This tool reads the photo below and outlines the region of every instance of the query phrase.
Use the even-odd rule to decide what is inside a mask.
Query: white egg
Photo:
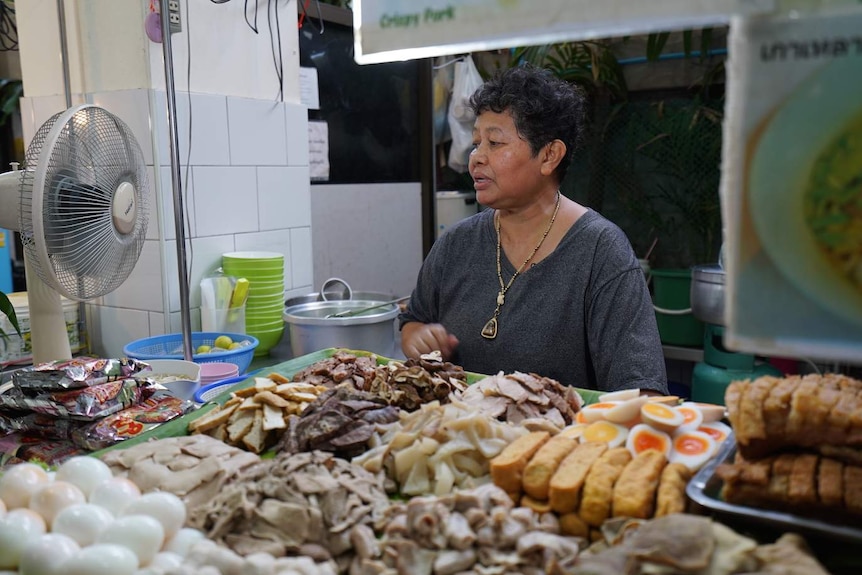
[[[73,540],[65,535],[54,533],[46,533],[27,544],[21,555],[19,569],[20,575],[60,575],[61,564],[78,553],[80,546]]]
[[[61,573],[65,575],[133,575],[138,568],[137,556],[129,549],[123,546],[114,544],[96,544],[82,549],[74,556],[62,564]]]
[[[51,532],[63,534],[73,539],[82,547],[93,544],[97,539],[99,534],[107,528],[114,521],[114,517],[107,509],[88,503],[80,503],[62,509],[53,520]]]
[[[183,527],[175,535],[166,542],[163,548],[164,551],[176,553],[183,557],[187,556],[190,549],[194,544],[205,539],[205,535],[200,531],[196,529]]]
[[[41,514],[50,529],[54,519],[59,512],[72,505],[87,502],[83,493],[77,486],[64,481],[57,480],[42,486],[33,493],[30,499],[29,508]]]
[[[93,504],[98,505],[108,510],[115,516],[120,516],[126,507],[133,501],[141,497],[141,492],[138,486],[132,481],[124,477],[112,477],[96,486],[89,494],[88,501]]]
[[[36,513],[28,509],[16,509],[7,513],[4,517],[0,518],[0,569],[14,569],[18,566],[22,552],[28,543],[37,537],[45,533],[46,527],[44,520]]]
[[[109,466],[101,460],[91,456],[76,456],[67,460],[59,466],[56,472],[55,480],[64,481],[71,483],[81,489],[85,496],[89,496],[92,491],[95,487],[114,476]]]
[[[169,571],[179,567],[184,563],[184,559],[180,554],[164,551],[156,554],[148,567],[155,569],[160,569],[164,571]]]
[[[0,476],[0,498],[5,502],[5,506],[9,509],[24,508],[28,507],[32,493],[41,486],[51,480],[45,470],[37,465],[29,463],[21,463],[11,467]]]
[[[172,538],[184,525],[186,518],[186,508],[184,502],[173,493],[156,491],[144,494],[138,499],[130,503],[124,510],[123,515],[138,514],[149,515],[159,520],[162,524],[164,529],[166,540]]]
[[[147,515],[126,515],[115,520],[98,536],[97,543],[110,543],[125,546],[134,552],[138,559],[138,566],[147,567],[161,548],[165,538],[164,530],[161,523],[154,517]]]

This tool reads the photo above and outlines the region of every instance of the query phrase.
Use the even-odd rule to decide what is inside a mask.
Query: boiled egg
[[[158,520],[163,526],[165,539],[171,539],[185,523],[187,511],[184,502],[177,496],[168,492],[155,491],[143,495],[129,504],[124,510],[123,515],[138,514],[148,515]]]
[[[625,401],[636,398],[640,396],[640,389],[625,389],[612,392],[605,393],[598,396],[598,402],[606,402]]]
[[[633,426],[626,440],[626,447],[633,456],[650,449],[658,451],[668,457],[671,449],[671,437],[665,432],[655,429],[649,425],[644,423]]]
[[[693,407],[699,409],[702,415],[704,423],[718,422],[724,418],[726,414],[726,408],[723,406],[714,404],[698,402],[685,402],[680,406],[685,407]]]
[[[97,543],[106,544],[115,544],[128,548],[136,555],[138,566],[147,567],[160,549],[165,541],[165,534],[161,523],[154,517],[147,515],[126,515],[116,519],[103,531],[98,536]]]
[[[56,480],[42,486],[32,494],[28,507],[41,515],[50,529],[55,517],[65,508],[75,504],[85,503],[86,499],[82,491],[77,486],[64,481]]]
[[[700,425],[697,430],[708,434],[713,437],[713,438],[719,446],[731,433],[731,427],[721,422],[715,422],[706,422]]]
[[[149,566],[154,569],[160,569],[166,572],[180,568],[184,561],[184,557],[174,552],[163,551],[156,554]]]
[[[21,555],[19,567],[19,575],[62,575],[61,567],[64,562],[74,556],[80,550],[80,546],[72,539],[65,535],[54,533],[45,533],[27,544]]]
[[[55,480],[65,481],[75,485],[88,497],[95,487],[106,480],[112,478],[113,474],[109,466],[101,460],[91,456],[76,456],[70,458],[64,462],[57,468]]]
[[[669,459],[673,463],[681,463],[693,471],[697,470],[701,467],[715,454],[716,448],[716,443],[714,439],[706,433],[695,430],[681,430],[674,434],[672,448]]]
[[[100,533],[106,529],[114,520],[113,515],[105,508],[90,503],[82,503],[69,506],[59,512],[52,523],[52,532],[63,534],[69,537],[82,547],[94,544]]]
[[[0,569],[17,569],[22,553],[28,543],[46,532],[46,524],[42,517],[32,510],[19,508],[9,511],[4,517],[0,518]]]
[[[628,427],[640,422],[639,418],[641,407],[647,403],[649,397],[644,395],[635,397],[621,402],[617,405],[608,409],[604,412],[605,418],[608,421],[625,425]]]
[[[97,485],[90,493],[88,498],[88,502],[104,508],[110,512],[115,516],[121,515],[125,508],[133,501],[141,497],[141,492],[139,487],[132,481],[123,477],[112,477]]]
[[[605,415],[607,411],[619,405],[621,402],[613,401],[615,402],[601,402],[587,405],[581,408],[579,414],[585,423],[591,423],[604,420],[606,419]]]
[[[641,407],[640,412],[643,422],[648,424],[660,431],[671,433],[684,423],[684,414],[675,408],[662,403],[648,402]]]
[[[618,447],[624,444],[629,432],[628,428],[622,425],[606,421],[598,421],[588,425],[584,430],[581,436],[580,442],[606,442],[609,448],[613,448]]]
[[[587,426],[586,424],[579,424],[575,423],[567,426],[560,431],[558,435],[569,437],[573,439],[578,439],[582,436],[583,432]]]
[[[114,544],[95,544],[81,549],[78,553],[63,563],[63,575],[133,575],[138,567],[138,560],[133,551],[126,547]]]
[[[696,430],[703,422],[703,414],[700,409],[700,408],[690,404],[691,405],[681,405],[676,407],[675,409],[682,413],[684,418],[683,423],[679,426],[678,430]]]
[[[183,557],[187,556],[190,549],[195,543],[206,539],[203,533],[196,529],[184,527],[179,530],[176,534],[164,544],[163,551],[175,553]]]
[[[7,509],[26,508],[29,504],[31,494],[44,484],[49,483],[50,479],[47,473],[43,468],[31,463],[21,463],[10,467],[0,477],[0,497],[4,502]]]

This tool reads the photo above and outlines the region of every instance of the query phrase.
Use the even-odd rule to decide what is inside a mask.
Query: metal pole
[[[64,0],[57,0],[61,57],[65,94],[65,99],[66,109],[70,108],[72,104],[70,80],[70,73],[68,59],[68,46],[67,37]]]
[[[166,88],[171,165],[177,257],[182,326],[183,352],[185,360],[192,361],[193,352],[192,347],[189,302],[190,298],[186,257],[184,215],[182,196],[179,151],[178,129],[176,121],[176,104],[173,68],[169,12],[166,0],[160,0],[160,9]],[[165,315],[169,315],[168,309]]]

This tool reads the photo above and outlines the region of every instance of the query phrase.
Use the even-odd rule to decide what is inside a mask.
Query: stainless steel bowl
[[[725,326],[725,273],[723,268],[717,264],[701,265],[692,267],[692,280],[690,290],[690,299],[693,317],[706,323]]]

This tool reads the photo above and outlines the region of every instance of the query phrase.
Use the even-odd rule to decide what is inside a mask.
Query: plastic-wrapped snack
[[[48,465],[58,465],[72,456],[85,454],[87,451],[75,445],[69,440],[48,440],[17,433],[13,433],[6,436],[0,437],[0,466],[12,465],[23,461],[36,462],[42,462]]]
[[[131,358],[104,359],[85,357],[79,357],[68,360],[62,360],[40,364],[18,370],[12,374],[12,380],[15,387],[23,391],[30,390],[68,390],[96,385],[111,381],[126,379],[145,368],[149,365]]]
[[[25,390],[15,387],[0,395],[0,409],[26,410],[62,418],[90,420],[106,416],[136,404],[151,395],[156,385],[149,382],[132,379],[112,381],[92,386],[62,391],[49,392],[45,391],[31,395],[34,390]]]
[[[193,402],[178,398],[166,391],[158,391],[150,397],[139,404],[111,415],[73,431],[72,439],[76,445],[82,448],[92,450],[98,450],[137,436],[163,423],[185,414],[196,406]]]
[[[35,437],[60,440],[70,439],[72,430],[87,424],[84,422],[58,418],[48,415],[23,411],[0,411],[0,435],[10,433],[19,432]]]

